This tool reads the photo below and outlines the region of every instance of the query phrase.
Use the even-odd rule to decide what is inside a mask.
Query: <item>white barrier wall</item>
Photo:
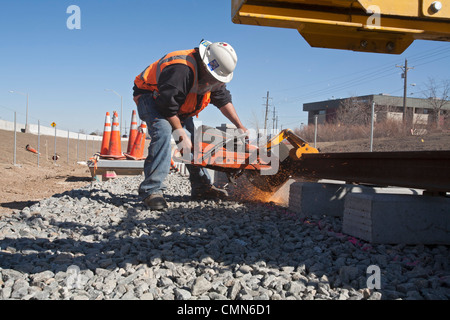
[[[78,139],[84,140],[88,139],[90,141],[94,140],[95,141],[102,141],[102,136],[87,135],[81,133],[69,132],[69,134],[67,130],[62,130],[56,129],[56,137],[66,138],[69,136],[70,139]],[[0,130],[14,131],[14,122],[6,121],[0,119]],[[40,135],[55,136],[55,129],[51,127],[47,127],[40,125]],[[28,124],[29,133],[37,135],[38,133],[38,124]],[[22,132],[25,128],[25,124],[16,123],[16,132]],[[121,141],[128,141],[128,138],[122,138]]]
[[[3,120],[0,119],[0,129],[3,130],[10,131],[14,131],[14,122],[11,122]],[[25,127],[25,126],[21,124],[17,123],[17,126],[16,131],[21,132],[19,131]]]

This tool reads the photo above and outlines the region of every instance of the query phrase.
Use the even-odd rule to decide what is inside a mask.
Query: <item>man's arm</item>
[[[238,116],[234,106],[231,102],[227,103],[227,104],[220,108],[220,110],[224,116],[230,120],[236,127],[244,132],[248,131],[246,127],[243,125]]]

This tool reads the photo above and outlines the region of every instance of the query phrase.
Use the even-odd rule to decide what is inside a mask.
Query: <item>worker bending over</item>
[[[172,133],[179,138],[178,149],[182,151],[188,150],[190,155],[194,141],[194,126],[193,117],[198,115],[210,102],[214,105],[240,130],[247,131],[239,119],[226,84],[232,80],[237,61],[237,56],[232,46],[224,42],[213,43],[202,40],[198,48],[173,52],[169,53],[149,66],[135,79],[133,96],[136,103],[140,119],[147,123],[151,140],[148,150],[148,155],[144,164],[144,180],[139,187],[139,193],[146,205],[153,210],[160,210],[168,207],[163,195],[164,188],[163,183],[169,172],[171,161],[171,139]],[[191,165],[187,165],[192,191],[191,195],[193,199],[207,199],[222,198],[228,196],[227,192],[212,185],[210,177],[206,169]]]

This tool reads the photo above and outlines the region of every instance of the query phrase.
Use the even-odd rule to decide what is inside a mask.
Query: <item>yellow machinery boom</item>
[[[279,144],[286,139],[294,147],[290,151],[289,155],[292,159],[297,160],[301,159],[302,154],[309,153],[317,153],[319,152],[316,148],[312,147],[305,141],[294,133],[291,129],[285,129],[271,139],[267,144],[265,148],[269,151],[275,146]]]
[[[247,170],[246,173],[247,179],[255,186],[261,190],[267,192],[274,192],[280,188],[293,174],[298,166],[298,161],[301,160],[304,154],[316,154],[320,152],[317,149],[311,146],[304,140],[298,136],[290,129],[285,129],[275,136],[264,146],[262,148],[269,152],[276,146],[280,146],[279,153],[279,160],[278,169],[276,173],[272,175],[263,175],[259,172],[254,170]],[[284,140],[288,141],[290,145],[286,144]]]
[[[239,24],[256,25],[297,29],[309,44],[313,47],[331,48],[357,51],[396,54],[401,54],[417,39],[427,40],[450,41],[450,0],[346,0],[232,0],[232,22]]]

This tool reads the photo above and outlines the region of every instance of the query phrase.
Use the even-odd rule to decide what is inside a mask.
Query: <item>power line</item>
[[[420,66],[430,63],[438,61],[446,58],[450,58],[450,55],[448,55],[437,59],[435,59],[431,61],[426,62],[416,65],[417,66],[415,67]]]
[[[342,82],[341,83],[330,88],[323,89],[319,89],[308,93],[308,94],[298,97],[292,99],[289,103],[296,102],[300,100],[315,96],[319,94],[323,94],[338,90],[341,90],[362,82],[368,79],[374,80],[388,76],[396,74],[397,72],[386,74],[387,71],[392,70],[391,66],[387,67],[387,66],[375,72]],[[375,78],[373,77],[378,75],[382,76]]]
[[[412,55],[408,58],[419,61],[423,59],[427,58],[444,53],[447,53],[449,49],[447,45],[443,45],[443,46],[419,53],[415,55]],[[377,70],[380,71],[380,68],[387,69],[391,69],[391,65],[387,66],[385,64],[379,65],[359,71],[327,79],[327,81],[339,80],[363,73],[364,77],[373,70]],[[275,91],[273,92],[279,93],[277,92],[291,91],[295,89],[307,87],[323,83],[323,81],[313,82],[315,83],[302,84],[302,85]],[[350,79],[349,82],[354,80]]]
[[[379,79],[391,76],[396,74],[398,72],[387,72],[393,68],[390,66],[378,67],[380,66],[364,70],[351,74],[352,75],[359,74],[364,72],[363,75],[356,78],[350,79],[328,88],[322,89],[318,89],[314,91],[308,93],[302,96],[296,97],[291,98],[286,101],[282,101],[279,103],[285,104],[294,103],[300,100],[302,100],[322,94],[330,93],[331,92],[341,90],[352,87],[352,89],[355,85],[365,83],[368,81],[372,82]],[[416,59],[416,61],[420,61],[446,53],[448,53],[448,47],[440,47],[415,55],[410,56]],[[418,65],[419,66],[437,61],[448,57],[447,54],[446,56],[437,58],[430,61],[426,61]],[[343,77],[347,77],[350,75],[343,75],[345,76],[336,77],[331,79],[327,79],[328,81],[336,79],[342,79]],[[373,72],[369,72],[367,71],[377,69],[377,71]],[[317,82],[318,84],[323,82]],[[289,90],[287,89],[282,91]]]
[[[353,88],[357,85],[382,79],[398,74],[398,72],[393,70],[391,65],[386,65],[382,66],[376,66],[363,70],[349,74],[343,75],[329,79],[326,81],[339,80],[352,76],[359,75],[355,78],[351,78],[328,88],[323,88],[312,91],[300,96],[289,98],[285,101],[279,101],[278,104],[288,104],[297,102],[305,99],[314,97],[323,94],[334,92],[348,88]],[[415,62],[423,62],[414,66],[416,67],[431,63],[449,57],[448,52],[448,44],[437,48],[432,49],[410,56],[410,59],[414,59]],[[289,117],[291,119],[305,119],[305,116],[295,116],[291,115],[285,116],[279,116],[283,118]],[[315,83],[311,83],[301,86],[305,87],[323,83],[323,80]],[[274,92],[279,92],[290,91],[299,87],[295,87],[276,91]],[[268,98],[266,98],[266,110],[268,113]],[[287,125],[291,123],[298,123],[298,121],[286,123],[282,125]],[[389,94],[402,90],[398,89]],[[435,57],[437,59],[428,60]],[[444,54],[446,56],[440,56]],[[266,116],[266,122],[267,120],[267,114]]]

